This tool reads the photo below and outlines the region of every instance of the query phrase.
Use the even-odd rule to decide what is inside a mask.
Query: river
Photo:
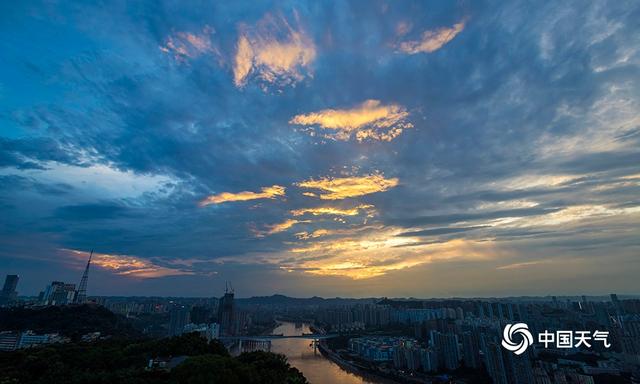
[[[287,356],[289,363],[301,371],[311,384],[363,384],[367,383],[374,384],[378,384],[382,381],[374,381],[346,371],[325,357],[310,345],[311,340],[305,339],[279,339],[272,340],[271,351],[275,353],[280,353]],[[308,324],[302,324],[302,327],[296,328],[295,323],[283,322],[273,330],[272,334],[295,335],[299,335],[311,332]]]

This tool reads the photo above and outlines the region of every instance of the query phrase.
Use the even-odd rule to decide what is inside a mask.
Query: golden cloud
[[[243,201],[262,199],[273,199],[279,196],[284,196],[286,188],[278,185],[273,185],[273,186],[261,188],[261,192],[243,191],[236,193],[225,192],[215,195],[210,196],[199,202],[200,206],[206,206],[212,204],[219,204],[224,202]]]
[[[219,51],[213,44],[209,36],[214,32],[212,28],[208,26],[205,26],[200,33],[178,32],[173,35],[166,38],[164,45],[160,46],[160,50],[165,53],[172,55],[177,61],[184,62],[188,59],[192,59],[204,54],[211,53],[219,55]]]
[[[309,214],[313,216],[327,215],[342,216],[355,216],[359,214],[362,210],[371,210],[375,207],[372,205],[362,204],[352,208],[346,209],[337,207],[325,206],[327,207],[305,208],[289,211],[294,216],[302,216],[306,214]]]
[[[160,266],[148,260],[129,255],[109,254],[95,253],[94,251],[91,263],[95,266],[111,271],[118,275],[134,277],[135,278],[154,278],[179,275],[192,275],[194,272]],[[88,252],[69,249],[62,249],[62,251],[76,258],[86,261],[89,256]]]
[[[405,108],[396,104],[382,105],[379,100],[366,100],[361,104],[350,109],[327,109],[307,114],[296,115],[288,122],[291,124],[307,126],[318,126],[326,130],[332,130],[336,133],[325,134],[324,137],[340,140],[347,140],[353,136],[359,141],[367,139],[386,141],[391,141],[402,133],[404,129],[413,128],[412,124],[407,121],[409,114]]]
[[[253,56],[254,54],[251,45],[248,40],[245,36],[240,36],[237,45],[237,49],[235,58],[234,71],[234,83],[238,86],[243,85],[245,79],[248,75],[253,65]]]
[[[266,235],[270,235],[286,231],[295,225],[301,223],[306,223],[309,221],[301,221],[293,219],[288,219],[282,222],[267,226],[267,230],[263,231],[254,231],[258,237],[262,237]]]
[[[449,28],[445,27],[434,30],[429,30],[424,32],[419,40],[407,41],[400,43],[398,49],[402,52],[409,54],[415,54],[424,52],[429,53],[436,51],[455,38],[465,27],[465,19]]]
[[[239,36],[233,69],[235,86],[240,87],[245,85],[248,78],[251,74],[255,74],[262,81],[269,84],[292,85],[302,80],[306,74],[310,74],[310,65],[314,61],[316,54],[315,46],[313,42],[301,28],[295,29],[282,17],[276,18],[267,14],[254,28],[243,27]]]
[[[380,276],[392,271],[409,268],[432,262],[457,259],[476,260],[483,260],[493,258],[501,254],[496,249],[493,241],[475,241],[463,239],[456,239],[440,243],[425,244],[419,237],[401,237],[397,236],[404,229],[396,228],[382,228],[376,231],[369,232],[356,236],[337,238],[326,240],[318,239],[305,232],[301,239],[314,241],[303,247],[292,248],[286,261],[281,263],[285,269],[302,271],[310,274],[324,276],[338,276],[356,279],[362,279]]]
[[[312,179],[295,184],[300,188],[319,190],[320,192],[313,194],[306,192],[306,196],[313,196],[325,200],[336,200],[365,195],[379,192],[383,192],[398,185],[398,178],[387,179],[381,174],[369,174],[371,175],[349,177],[331,178]]]
[[[326,236],[332,233],[333,232],[326,229],[319,229],[310,233],[308,232],[300,232],[295,234],[296,237],[301,240],[305,240]]]

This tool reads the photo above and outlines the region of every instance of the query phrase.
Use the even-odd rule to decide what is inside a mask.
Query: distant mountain
[[[251,306],[259,305],[272,306],[276,305],[289,306],[315,306],[335,305],[361,303],[373,303],[378,301],[381,299],[373,298],[356,299],[348,298],[324,298],[316,296],[308,298],[295,298],[279,294],[275,294],[270,296],[261,296],[235,299],[237,304]]]
[[[37,308],[24,308],[20,307],[0,309],[0,330],[10,330],[19,331],[32,330],[38,333],[58,333],[75,339],[86,333],[99,331],[103,335],[110,335],[115,337],[134,338],[143,336],[132,326],[130,321],[123,316],[115,314],[100,305],[84,305],[52,306]]]

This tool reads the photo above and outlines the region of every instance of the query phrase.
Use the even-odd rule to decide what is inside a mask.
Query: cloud
[[[294,235],[300,240],[307,240],[316,238],[324,236],[326,236],[332,233],[332,231],[325,229],[319,229],[310,233],[305,231],[297,233]]]
[[[584,204],[565,207],[559,210],[542,215],[526,217],[515,217],[499,218],[489,223],[493,226],[503,227],[529,228],[553,226],[567,226],[571,224],[581,222],[592,223],[602,219],[610,217],[637,216],[640,214],[640,206],[622,207],[615,207],[603,205]]]
[[[405,41],[400,43],[398,47],[399,51],[409,54],[415,54],[424,52],[429,53],[433,52],[441,48],[455,38],[464,29],[466,21],[464,20],[455,24],[451,27],[445,27],[434,30],[428,30],[424,32],[419,40]]]
[[[159,47],[161,51],[174,57],[174,59],[180,62],[185,62],[189,59],[193,59],[205,54],[211,54],[220,55],[218,48],[212,42],[210,36],[215,32],[210,26],[205,26],[200,33],[181,32],[177,32],[165,39],[164,45]]]
[[[516,190],[540,188],[547,188],[560,187],[578,179],[577,176],[561,174],[540,175],[532,174],[525,174],[512,177],[503,180],[499,180],[491,183],[491,185],[494,189],[501,190]]]
[[[398,236],[406,237],[425,236],[433,236],[453,234],[465,232],[490,227],[488,226],[475,226],[473,227],[455,227],[435,228],[420,230],[416,231],[404,232],[397,235]]]
[[[237,43],[234,70],[234,83],[238,86],[244,85],[244,82],[251,70],[253,65],[254,53],[249,40],[244,36],[240,36]]]
[[[398,36],[403,36],[410,32],[412,28],[412,24],[409,22],[403,21],[401,21],[396,24],[395,32],[397,37]]]
[[[118,275],[142,279],[181,275],[191,275],[195,273],[184,270],[160,266],[148,260],[128,255],[110,254],[94,253],[92,257],[92,266],[101,268],[112,272]],[[61,251],[75,258],[85,261],[89,258],[89,252],[70,249],[61,249]]]
[[[212,204],[218,204],[226,202],[242,201],[246,201],[260,199],[273,199],[280,196],[285,196],[285,192],[286,188],[278,185],[273,185],[273,186],[261,188],[261,192],[243,191],[237,193],[225,192],[215,195],[209,196],[200,202],[200,206],[206,206]]]
[[[0,175],[9,175],[19,173],[27,175],[32,179],[43,184],[70,184],[81,194],[90,195],[96,198],[129,198],[138,197],[143,194],[161,191],[168,193],[177,180],[172,176],[157,174],[147,174],[134,172],[130,170],[124,170],[101,164],[78,166],[80,165],[71,165],[56,161],[46,161],[41,163],[44,167],[40,169],[19,170],[12,167],[7,167],[0,169]]]
[[[97,203],[95,204],[84,204],[64,206],[57,208],[54,213],[54,218],[71,221],[100,220],[114,219],[127,216],[130,214],[128,209],[124,206],[110,203]]]
[[[317,179],[312,179],[295,184],[301,188],[319,190],[321,191],[316,193],[305,192],[305,196],[310,196],[317,197],[323,200],[337,200],[365,195],[379,192],[383,192],[398,185],[399,181],[397,178],[386,179],[382,174],[377,173],[368,175],[361,176],[330,178],[328,177]]]
[[[379,100],[368,100],[350,109],[327,109],[307,114],[295,115],[289,122],[291,124],[307,126],[318,126],[326,130],[331,130],[336,133],[323,134],[324,137],[340,140],[347,140],[355,135],[356,140],[362,141],[367,139],[385,141],[390,141],[397,137],[406,129],[414,127],[408,120],[409,114],[405,108],[396,104],[383,105]]]
[[[310,67],[316,56],[316,49],[313,42],[303,29],[299,28],[295,29],[290,25],[284,17],[275,17],[268,14],[254,27],[242,26],[236,47],[236,52],[233,69],[234,82],[237,87],[243,87],[250,76],[254,75],[265,84],[282,86],[287,85],[293,85],[311,75]]]
[[[272,235],[278,233],[283,232],[289,229],[295,225],[301,223],[306,223],[309,221],[301,221],[294,219],[286,219],[285,221],[267,226],[267,230],[263,231],[256,231],[256,235],[259,237],[263,237],[267,235]]]
[[[293,248],[289,250],[294,256],[280,263],[285,270],[298,270],[312,275],[345,277],[356,280],[378,277],[393,271],[416,267],[422,264],[452,260],[486,260],[491,259],[501,254],[492,241],[484,241],[480,242],[464,239],[457,239],[436,243],[425,243],[416,237],[399,237],[400,228],[382,228],[354,236],[323,240],[314,240],[318,237],[303,232],[300,240],[311,240],[311,244]],[[414,247],[407,248],[408,244]]]
[[[343,208],[328,206],[312,208],[303,208],[290,211],[293,216],[302,216],[308,214],[315,216],[325,215],[344,216],[355,216],[359,214],[362,210],[371,210],[375,207],[372,205],[362,204],[351,208],[343,209]]]
[[[545,260],[537,260],[525,262],[515,263],[503,265],[496,268],[496,269],[501,270],[519,269],[528,267],[533,266],[548,264],[553,262],[553,260],[547,259]]]
[[[458,213],[452,213],[443,215],[425,216],[417,216],[401,218],[391,218],[386,220],[386,223],[406,227],[416,227],[424,225],[446,225],[474,221],[478,221],[485,222],[489,220],[496,220],[514,218],[521,218],[527,221],[527,217],[543,215],[560,211],[560,208],[552,208],[536,206],[529,208],[520,208],[480,212]]]

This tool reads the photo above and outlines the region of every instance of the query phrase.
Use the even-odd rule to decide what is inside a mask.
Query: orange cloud
[[[240,36],[237,44],[234,68],[234,83],[238,86],[244,85],[244,81],[250,72],[253,65],[253,60],[254,54],[251,45],[248,40],[245,36]]]
[[[307,114],[296,115],[288,122],[291,124],[307,126],[318,126],[326,130],[332,130],[336,133],[324,135],[325,137],[340,140],[347,140],[353,136],[359,141],[367,139],[386,141],[391,141],[402,133],[404,129],[413,128],[412,124],[407,121],[409,114],[405,108],[396,104],[382,105],[379,100],[367,100],[352,109],[327,109]]]
[[[160,266],[148,260],[129,255],[107,254],[95,253],[94,251],[91,264],[94,266],[114,272],[115,274],[137,278],[154,278],[179,275],[190,275],[194,272]],[[74,257],[84,261],[88,259],[89,253],[87,252],[69,249],[62,249],[62,251]]]
[[[429,53],[436,51],[452,40],[464,29],[466,21],[464,20],[449,28],[445,27],[434,30],[425,31],[422,35],[420,40],[407,41],[400,43],[398,49],[402,52],[409,54],[415,54],[424,52]]]
[[[327,207],[305,208],[289,211],[294,216],[302,216],[308,214],[315,216],[325,215],[344,216],[354,216],[359,214],[363,210],[370,210],[375,207],[372,205],[361,204],[353,208],[348,209],[344,209],[337,207],[325,206]]]
[[[284,196],[286,188],[278,185],[273,185],[273,186],[261,188],[261,192],[243,191],[236,193],[225,192],[215,195],[210,196],[199,202],[200,206],[206,206],[212,204],[219,204],[224,202],[243,201],[262,199],[273,199],[279,196]]]
[[[269,84],[292,85],[302,80],[309,71],[310,64],[314,61],[316,54],[315,45],[302,29],[294,29],[283,17],[277,18],[267,14],[255,28],[244,27],[239,36],[233,69],[235,86],[240,87],[244,86],[249,76],[254,73],[261,81]]]
[[[214,32],[212,28],[208,26],[205,26],[200,33],[178,32],[173,35],[166,38],[164,45],[160,46],[161,51],[171,55],[178,61],[184,62],[188,59],[192,59],[204,54],[211,53],[219,55],[219,51],[213,44],[209,36]]]
[[[281,262],[282,266],[288,270],[298,270],[311,274],[323,276],[339,276],[354,279],[364,279],[380,276],[393,271],[410,268],[427,263],[457,259],[474,260],[482,260],[491,259],[501,254],[495,247],[493,240],[475,241],[463,239],[456,239],[441,243],[426,244],[418,237],[405,238],[396,236],[404,229],[396,228],[382,228],[375,231],[352,236],[323,240],[305,233],[298,237],[302,240],[308,240],[313,242],[304,246],[290,249],[286,262]]]
[[[266,235],[270,235],[286,231],[295,225],[299,223],[305,223],[309,221],[301,221],[293,219],[288,219],[283,222],[267,226],[268,229],[265,231],[256,231],[256,235],[259,237],[262,237]]]
[[[295,234],[296,237],[301,240],[306,240],[320,237],[328,235],[332,233],[332,232],[326,229],[319,229],[310,233],[308,232],[300,232]]]
[[[372,174],[364,176],[350,177],[312,179],[295,184],[302,188],[318,190],[321,192],[311,195],[324,200],[336,200],[365,195],[385,191],[398,185],[398,178],[385,179],[382,174]],[[309,192],[305,193],[309,196]]]

